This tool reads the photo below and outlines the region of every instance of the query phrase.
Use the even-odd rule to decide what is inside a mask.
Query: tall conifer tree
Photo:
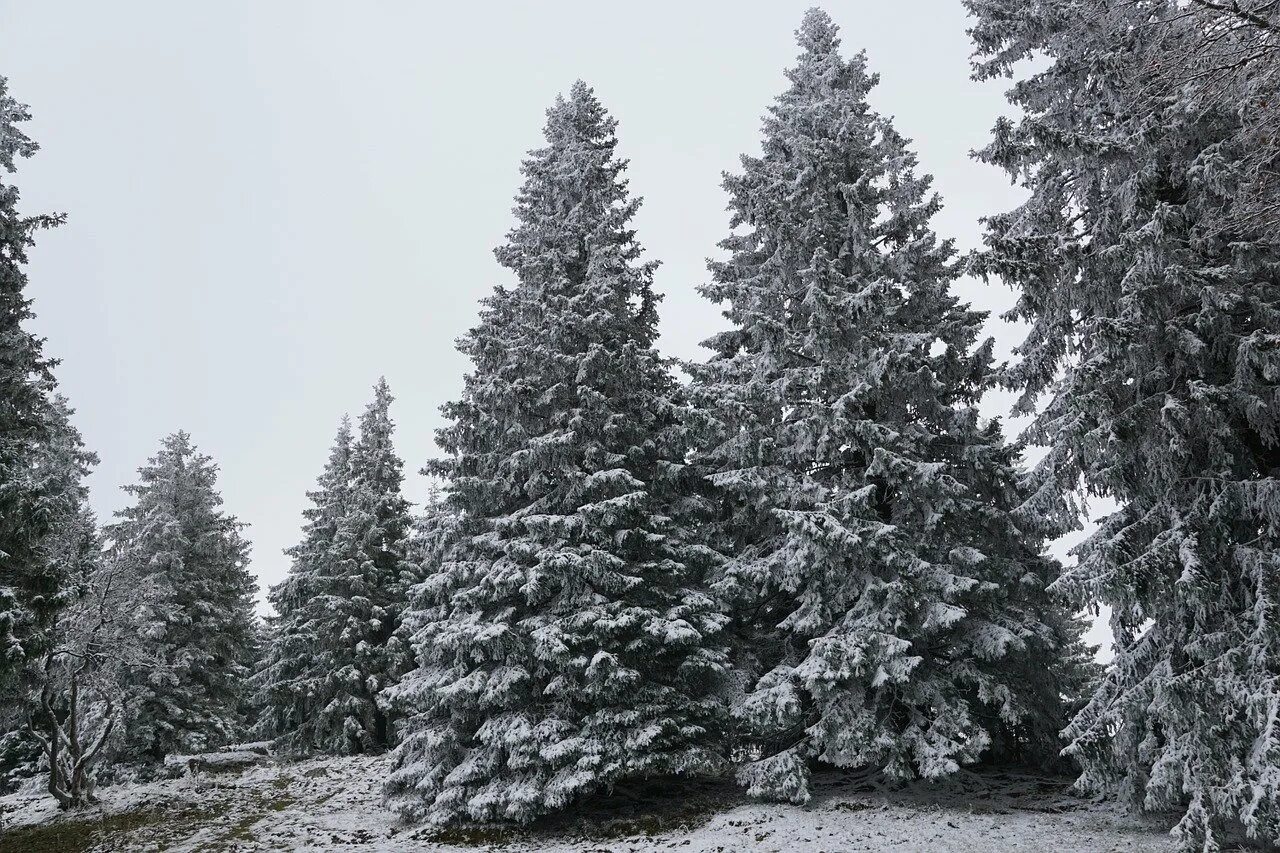
[[[380,693],[395,682],[410,664],[411,656],[398,628],[406,596],[407,560],[411,523],[408,503],[401,494],[403,464],[392,446],[393,427],[389,411],[392,398],[385,380],[379,380],[374,397],[360,421],[360,436],[355,439],[345,418],[312,501],[302,543],[289,551],[295,563],[288,579],[270,593],[277,612],[272,649],[260,679],[264,686],[268,729],[287,750],[301,752],[358,753],[385,749],[394,739],[391,721],[377,700]]]
[[[1111,606],[1116,655],[1100,688],[1066,733],[1083,767],[1082,788],[1118,792],[1149,810],[1185,809],[1177,831],[1189,849],[1217,850],[1229,825],[1238,820],[1256,837],[1280,843],[1280,241],[1269,220],[1280,207],[1274,126],[1280,5],[1273,2],[1209,3],[1054,0],[1030,5],[1009,0],[970,0],[979,79],[1017,75],[1009,96],[1023,117],[999,120],[981,159],[1001,167],[1029,190],[1029,199],[1013,211],[991,217],[978,269],[1021,288],[1010,318],[1030,324],[1007,383],[1023,393],[1017,411],[1034,417],[1027,437],[1049,449],[1035,473],[1037,507],[1067,529],[1078,525],[1077,489],[1114,498],[1119,505],[1076,550],[1077,564],[1062,583],[1086,602]],[[1046,60],[1034,67],[1018,64],[1032,55]]]
[[[350,504],[336,532],[335,548],[338,555],[344,601],[334,603],[345,613],[341,636],[352,656],[340,660],[334,676],[346,686],[359,713],[348,713],[348,734],[359,741],[361,751],[389,747],[395,737],[388,716],[377,700],[380,693],[394,684],[411,663],[411,652],[402,646],[397,630],[407,592],[402,582],[412,575],[406,560],[412,525],[408,501],[402,497],[403,465],[392,444],[394,426],[389,413],[392,397],[385,380],[379,379],[373,399],[360,419],[360,435],[352,446]],[[358,719],[358,730],[351,724]]]
[[[85,504],[84,477],[96,459],[86,450],[70,420],[71,409],[55,394],[54,361],[43,354],[43,341],[24,326],[34,316],[26,292],[26,254],[36,230],[61,224],[60,215],[24,215],[19,212],[19,191],[10,181],[20,159],[33,156],[39,148],[20,128],[30,118],[27,108],[8,93],[6,80],[0,76],[0,727],[9,728],[31,711],[32,681],[38,678],[38,663],[51,643],[57,613],[75,593],[89,560],[96,556],[95,523]]]
[[[587,86],[579,82],[547,112],[546,143],[523,163],[524,184],[515,202],[516,225],[495,255],[517,280],[487,298],[479,323],[459,343],[473,363],[461,400],[443,408],[450,422],[437,437],[450,456],[428,468],[449,481],[448,508],[456,513],[443,557],[417,592],[415,647],[421,666],[392,697],[417,704],[387,789],[391,802],[409,818],[525,821],[626,778],[714,769],[721,707],[714,695],[725,662],[719,635],[724,619],[700,584],[710,556],[683,527],[688,477],[674,381],[654,348],[657,296],[630,223],[640,203],[628,193],[613,120]]]
[[[54,532],[53,524],[71,510],[70,496],[42,475],[41,455],[56,442],[51,430],[57,417],[53,409],[53,362],[43,354],[42,341],[24,326],[33,315],[26,294],[26,253],[36,230],[61,223],[61,216],[42,215],[26,216],[18,212],[19,192],[9,180],[20,158],[32,157],[39,146],[25,135],[19,125],[29,119],[28,110],[8,93],[6,80],[0,76],[0,705],[8,704],[22,669],[42,652],[51,618],[58,608],[63,579],[60,566],[46,558],[44,539]]]
[[[332,561],[338,527],[350,501],[351,452],[353,437],[349,418],[343,417],[324,469],[317,482],[317,488],[307,493],[313,505],[304,512],[303,540],[286,551],[293,561],[288,577],[270,590],[268,597],[276,613],[270,620],[270,643],[262,668],[256,676],[263,716],[258,729],[287,752],[304,752],[324,748],[322,713],[331,698],[325,685],[334,670],[323,650],[340,633],[332,623],[338,616],[324,598],[324,566]]]
[[[165,437],[158,453],[139,469],[139,483],[123,488],[134,500],[104,532],[111,544],[107,559],[121,561],[120,576],[135,578],[147,591],[147,598],[136,614],[138,630],[149,642],[149,653],[159,664],[134,673],[126,701],[124,760],[154,763],[175,752],[204,751],[242,735],[241,717],[254,642],[253,579],[248,570],[249,544],[241,535],[242,524],[221,510],[222,499],[216,489],[217,468],[209,457],[198,452],[184,431]]]
[[[722,547],[731,557],[719,587],[734,605],[746,693],[734,708],[755,751],[739,775],[752,794],[805,801],[812,759],[844,766],[880,766],[893,776],[941,776],[993,750],[1012,759],[1056,754],[1062,693],[1078,675],[1080,624],[1046,592],[1058,566],[1042,556],[1039,522],[1018,516],[1017,450],[1003,441],[999,424],[980,420],[975,406],[990,383],[991,342],[976,344],[983,319],[949,292],[956,273],[951,242],[938,240],[928,224],[941,204],[902,137],[866,103],[875,81],[862,54],[842,59],[836,28],[825,13],[812,9],[797,32],[801,55],[763,122],[763,155],[742,158],[742,173],[726,176],[734,233],[722,243],[728,259],[711,263],[704,295],[725,306],[732,328],[710,339],[711,361],[693,366],[694,394],[708,421],[700,459],[723,497]]]

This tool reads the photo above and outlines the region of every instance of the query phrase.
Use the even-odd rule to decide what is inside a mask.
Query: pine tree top
[[[879,81],[879,75],[868,72],[865,51],[859,51],[846,61],[840,53],[839,29],[826,12],[816,8],[808,10],[795,34],[799,50],[795,65],[784,73],[793,85],[791,90],[779,98],[779,102],[793,100],[798,96],[820,96],[828,100],[833,98],[845,101],[862,102],[862,112],[866,112],[865,97]]]
[[[796,33],[801,54],[786,74],[791,86],[775,98],[764,116],[762,154],[741,157],[742,171],[724,175],[734,232],[719,244],[731,256],[708,264],[713,280],[699,289],[708,298],[727,305],[726,316],[739,328],[716,335],[704,344],[726,358],[745,347],[759,350],[784,322],[798,335],[806,323],[840,324],[846,332],[825,338],[861,347],[855,339],[890,332],[926,334],[936,328],[949,350],[967,350],[976,338],[983,316],[960,304],[947,290],[956,273],[953,241],[939,240],[929,224],[942,205],[927,174],[917,174],[917,157],[889,119],[872,110],[867,97],[879,78],[868,71],[864,53],[843,59],[836,26],[824,12],[811,10]],[[789,345],[792,354],[775,353],[784,361],[810,371],[821,354]]]
[[[583,311],[568,304],[566,313],[606,321],[629,315],[642,326],[646,346],[656,336],[655,296],[650,286],[656,262],[637,263],[643,251],[629,225],[642,201],[630,196],[624,175],[629,162],[616,156],[616,119],[609,115],[590,87],[578,80],[566,96],[559,96],[548,111],[543,133],[547,144],[530,152],[522,165],[523,182],[514,207],[517,224],[494,254],[500,263],[515,273],[524,288],[534,290],[545,301],[591,299],[598,307],[598,311]]]
[[[360,418],[360,434],[351,447],[351,471],[353,487],[360,489],[369,490],[383,501],[389,501],[388,507],[390,514],[397,515],[405,511],[408,504],[400,495],[403,478],[403,462],[394,450],[393,439],[395,425],[390,414],[390,407],[394,399],[385,378],[380,378],[374,389],[374,397]]]
[[[331,449],[328,468],[336,472],[344,468],[348,462],[354,440],[351,420],[349,414],[343,413]]]
[[[122,490],[135,498],[134,503],[116,512],[116,521],[106,528],[113,538],[130,540],[135,544],[151,533],[165,530],[188,539],[199,548],[203,532],[215,530],[226,534],[225,544],[240,565],[247,564],[249,543],[238,534],[247,524],[221,510],[223,499],[217,488],[218,466],[211,457],[200,452],[187,432],[180,430],[165,437],[158,452],[138,469],[139,481],[123,486]],[[152,522],[156,519],[166,519],[165,523],[157,528]]]
[[[29,120],[30,114],[27,106],[15,100],[8,91],[8,79],[0,75],[0,168],[9,173],[16,172],[16,158],[28,158],[34,155],[39,148],[38,144],[25,135],[19,127],[19,123]]]
[[[651,287],[655,262],[639,262],[642,250],[629,223],[641,201],[630,196],[625,178],[626,161],[616,156],[616,124],[588,86],[579,81],[548,110],[544,131],[545,145],[530,152],[522,165],[524,180],[515,200],[516,225],[495,252],[498,262],[515,273],[517,283],[510,288],[498,287],[484,302],[480,322],[459,340],[458,348],[474,362],[462,401],[443,407],[448,418],[460,421],[437,432],[437,440],[447,452],[456,453],[503,440],[502,429],[486,425],[480,433],[462,423],[486,410],[495,417],[499,409],[513,415],[512,404],[532,382],[571,397],[583,388],[619,382],[649,389],[666,386],[665,365],[652,347],[657,335],[657,296]],[[625,372],[639,370],[644,378],[605,376],[601,366],[623,351],[633,352]],[[430,462],[428,470],[457,480],[453,462]]]
[[[24,267],[34,231],[61,224],[65,218],[60,214],[24,216],[17,211],[19,195],[17,187],[2,178],[16,172],[18,159],[32,157],[40,147],[22,131],[20,124],[30,119],[29,109],[9,95],[6,78],[0,77],[0,261],[0,262],[0,339],[5,350],[0,365],[0,397],[5,403],[0,409],[0,434],[17,446],[41,441],[48,414],[49,398],[56,386],[52,371],[57,362],[43,354],[43,340],[22,327],[33,315],[24,292],[28,281]],[[0,466],[7,462],[8,450],[0,445]]]

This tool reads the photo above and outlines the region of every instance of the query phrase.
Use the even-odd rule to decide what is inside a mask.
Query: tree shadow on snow
[[[527,825],[462,825],[424,832],[416,837],[440,843],[473,846],[528,842],[538,839],[613,840],[633,837],[644,838],[670,832],[694,829],[703,824],[718,812],[747,801],[738,787],[728,780],[656,778],[619,783],[612,791],[586,797],[562,812],[541,818]]]

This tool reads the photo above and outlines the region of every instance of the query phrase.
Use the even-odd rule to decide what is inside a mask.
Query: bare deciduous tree
[[[103,754],[115,729],[124,687],[124,674],[131,668],[156,666],[139,637],[133,618],[145,593],[139,584],[129,582],[128,573],[119,562],[109,561],[89,575],[84,592],[59,614],[54,631],[57,640],[45,655],[39,670],[39,706],[30,724],[32,734],[42,745],[48,767],[48,791],[64,810],[94,802],[95,763]]]

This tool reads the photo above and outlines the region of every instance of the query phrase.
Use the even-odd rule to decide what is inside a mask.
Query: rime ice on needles
[[[1280,211],[1274,138],[1261,139],[1275,119],[1278,3],[1150,2],[967,0],[976,21],[977,77],[1017,76],[1008,97],[1024,114],[1020,120],[1001,119],[980,158],[1003,168],[1031,192],[1016,210],[991,217],[978,269],[1021,289],[1010,318],[1031,324],[1006,383],[1024,392],[1017,409],[1035,417],[1027,436],[1050,449],[1033,477],[1031,507],[1069,527],[1077,523],[1072,495],[1079,485],[1120,505],[1076,551],[1077,565],[1060,584],[1086,601],[1110,605],[1117,656],[1098,692],[1066,731],[1086,789],[1118,791],[1145,808],[1185,810],[1177,830],[1187,849],[1215,850],[1234,820],[1258,837],[1280,842],[1280,328],[1280,246],[1265,211]],[[1031,54],[1047,59],[1035,72],[1017,65]],[[1270,145],[1269,163],[1259,172],[1259,154]]]
[[[546,146],[531,152],[522,167],[525,180],[516,201],[516,225],[495,255],[518,281],[486,299],[480,322],[459,343],[474,364],[461,399],[443,408],[450,422],[437,437],[450,456],[428,468],[448,480],[449,531],[416,594],[414,643],[421,667],[392,692],[393,701],[415,705],[387,789],[390,802],[406,816],[440,823],[460,819],[526,821],[632,776],[706,771],[717,767],[722,704],[715,697],[725,658],[719,636],[724,618],[699,584],[713,556],[690,535],[689,519],[694,511],[674,381],[654,348],[657,298],[630,223],[640,201],[629,196],[612,119],[581,81],[547,112]]]
[[[843,766],[877,765],[896,776],[942,776],[992,750],[1006,758],[1053,756],[1062,695],[1077,686],[1080,626],[1046,590],[1058,567],[1040,555],[1042,540],[1034,521],[1017,518],[1016,449],[1003,442],[998,424],[980,422],[974,405],[990,384],[990,341],[975,345],[983,317],[951,296],[953,247],[933,234],[928,223],[940,205],[902,137],[866,104],[875,81],[862,54],[841,58],[836,28],[824,12],[807,13],[797,34],[801,55],[763,122],[763,155],[742,157],[742,172],[726,176],[734,234],[721,243],[729,258],[709,264],[713,280],[701,292],[724,307],[732,328],[706,342],[715,354],[706,365],[689,365],[704,422],[700,460],[724,498],[719,544],[731,557],[719,587],[734,608],[739,670],[748,688],[734,709],[750,748],[739,778],[752,794],[802,802],[809,797],[809,763],[815,759]]]

